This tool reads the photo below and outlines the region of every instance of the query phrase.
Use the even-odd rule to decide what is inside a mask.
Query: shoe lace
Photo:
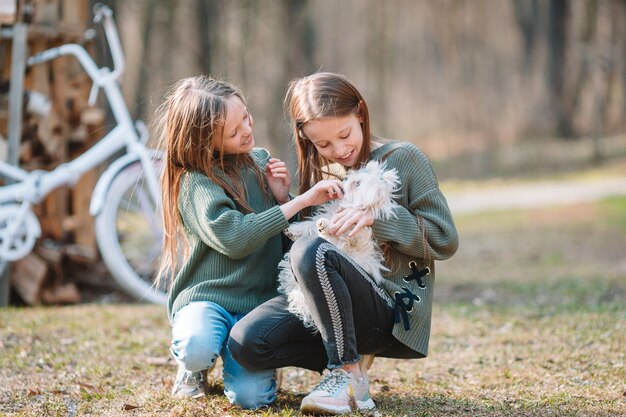
[[[325,376],[325,378],[316,386],[315,390],[328,392],[331,394],[333,394],[344,387],[348,380],[348,376],[345,372],[337,371],[332,371]]]

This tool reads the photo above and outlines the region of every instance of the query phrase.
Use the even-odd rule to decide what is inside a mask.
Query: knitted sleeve
[[[179,200],[179,208],[183,224],[187,233],[191,233],[215,250],[233,259],[240,259],[250,254],[269,238],[279,233],[289,225],[278,205],[259,213],[244,214],[238,210],[233,200],[228,196],[224,190],[204,175],[194,172],[186,175],[183,179],[181,185],[181,196]]]
[[[390,154],[387,159],[387,168],[397,168],[402,184],[398,200],[402,205],[396,209],[396,217],[385,221],[376,220],[373,226],[374,235],[378,240],[389,243],[394,249],[407,255],[425,259],[433,259],[438,260],[447,259],[455,253],[458,247],[458,234],[446,200],[438,186],[438,182],[429,160],[419,149],[412,145],[406,144]]]

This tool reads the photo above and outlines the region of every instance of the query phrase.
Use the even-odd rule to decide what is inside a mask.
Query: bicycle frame
[[[31,66],[64,56],[72,56],[76,58],[93,82],[89,98],[89,105],[95,104],[100,88],[104,93],[116,123],[115,127],[83,154],[71,161],[61,164],[52,171],[36,170],[29,172],[0,160],[0,175],[14,181],[0,188],[0,222],[2,226],[0,233],[0,250],[5,260],[15,261],[26,255],[33,247],[41,232],[39,223],[32,211],[32,205],[40,203],[49,193],[60,186],[73,185],[87,172],[103,163],[120,151],[125,149],[125,154],[112,163],[98,181],[92,195],[90,214],[98,216],[109,192],[111,183],[122,170],[131,163],[139,161],[144,171],[149,193],[157,209],[160,208],[159,188],[157,176],[151,160],[156,151],[150,150],[144,144],[145,129],[141,123],[134,124],[124,100],[118,81],[124,69],[125,62],[118,35],[112,16],[112,11],[105,5],[96,5],[94,22],[102,23],[113,61],[113,70],[106,67],[99,68],[83,46],[76,44],[68,44],[46,50],[27,59],[27,65]]]
[[[90,104],[94,104],[99,88],[103,90],[116,122],[117,126],[83,154],[71,161],[60,165],[51,171],[36,170],[29,172],[0,160],[0,174],[18,182],[0,188],[0,204],[12,202],[39,203],[53,190],[64,185],[74,185],[85,173],[104,162],[119,151],[126,148],[127,155],[132,155],[132,160],[139,160],[147,172],[146,176],[150,192],[155,202],[159,204],[159,188],[156,174],[151,163],[150,153],[141,141],[123,98],[118,81],[123,71],[124,61],[119,40],[110,9],[102,5],[96,12],[95,22],[102,19],[106,37],[113,57],[114,67],[113,71],[106,67],[98,68],[89,54],[82,46],[75,44],[64,45],[44,51],[29,58],[26,64],[33,65],[51,60],[61,56],[68,55],[75,56],[94,83],[89,98]]]

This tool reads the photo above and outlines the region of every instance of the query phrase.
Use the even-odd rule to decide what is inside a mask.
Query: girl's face
[[[224,155],[231,155],[244,153],[249,151],[254,147],[255,143],[254,138],[252,133],[253,119],[247,108],[238,96],[232,96],[226,100],[227,109],[226,117],[221,140],[216,147],[217,151]]]
[[[305,123],[302,128],[303,132],[316,148],[320,155],[329,160],[340,164],[347,167],[353,167],[356,163],[363,144],[363,134],[361,126],[362,119],[356,114],[352,113],[346,116],[322,118]]]

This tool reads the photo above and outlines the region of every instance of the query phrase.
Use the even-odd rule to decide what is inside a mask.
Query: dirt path
[[[594,180],[576,181],[555,181],[476,190],[453,193],[447,193],[447,199],[453,214],[465,214],[489,210],[497,210],[521,208],[529,208],[545,206],[581,203],[596,200],[613,195],[626,195],[626,176]]]

